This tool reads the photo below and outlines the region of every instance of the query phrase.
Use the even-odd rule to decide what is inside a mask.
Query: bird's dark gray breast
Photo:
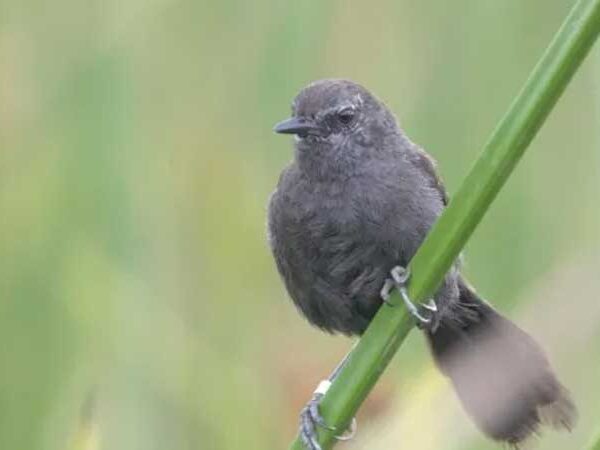
[[[279,271],[294,302],[311,323],[325,330],[353,334],[361,334],[381,304],[379,293],[390,269],[397,264],[405,265],[414,252],[415,232],[425,235],[427,228],[412,222],[409,216],[414,195],[404,194],[399,188],[398,180],[384,175],[380,168],[373,171],[378,177],[370,177],[368,173],[335,182],[309,180],[293,165],[283,173],[277,190],[272,196],[269,208],[269,239]]]

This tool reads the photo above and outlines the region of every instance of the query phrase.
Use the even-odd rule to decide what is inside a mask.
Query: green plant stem
[[[600,0],[579,0],[575,5],[507,113],[497,127],[476,163],[447,208],[429,234],[410,264],[412,275],[408,288],[409,296],[416,302],[421,302],[434,294],[441,281],[503,185],[592,46],[600,30]],[[326,422],[340,430],[345,428],[384,370],[413,325],[404,308],[384,305],[377,314],[368,329],[350,353],[347,362],[321,402],[321,412]],[[335,441],[335,432],[319,428],[318,438],[323,450],[330,449]],[[305,449],[298,437],[291,446],[292,450]],[[399,296],[394,294],[392,301],[398,305],[402,305]]]

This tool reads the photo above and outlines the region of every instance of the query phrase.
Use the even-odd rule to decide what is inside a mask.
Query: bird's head
[[[278,133],[296,135],[296,148],[301,158],[309,158],[313,160],[334,157],[338,160],[352,158],[361,158],[361,154],[376,152],[383,147],[382,143],[388,136],[399,133],[394,116],[385,105],[363,87],[351,81],[336,79],[327,79],[314,82],[303,89],[294,100],[292,106],[292,117],[277,124],[273,130]]]

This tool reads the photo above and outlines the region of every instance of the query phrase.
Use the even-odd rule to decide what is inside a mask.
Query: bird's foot
[[[304,408],[300,415],[300,426],[299,435],[306,449],[311,450],[322,450],[318,441],[317,430],[317,426],[332,431],[336,431],[335,427],[327,425],[320,413],[319,408],[320,401],[331,384],[330,380],[324,380],[319,385],[312,398]],[[343,441],[352,439],[356,433],[357,425],[353,417],[350,429],[335,438]]]
[[[390,306],[394,306],[389,300],[392,289],[396,288],[400,293],[404,303],[411,316],[415,319],[416,323],[419,328],[434,331],[439,325],[438,309],[435,302],[432,298],[427,302],[421,305],[417,306],[412,302],[408,295],[406,284],[411,275],[409,269],[399,266],[395,266],[390,272],[391,278],[386,280],[380,294],[383,301]]]

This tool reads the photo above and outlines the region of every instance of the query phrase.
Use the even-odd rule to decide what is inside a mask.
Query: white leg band
[[[328,380],[322,380],[319,384],[314,392],[316,394],[322,394],[324,395],[328,390],[332,383]]]

